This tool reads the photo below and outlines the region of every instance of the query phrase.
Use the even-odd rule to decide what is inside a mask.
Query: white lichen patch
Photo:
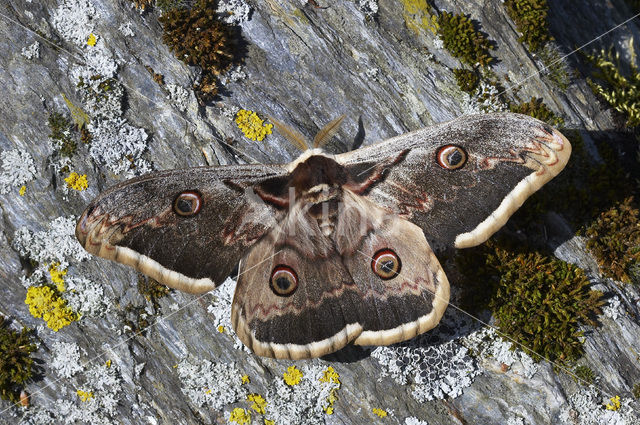
[[[296,385],[288,385],[281,376],[275,378],[267,391],[266,399],[267,403],[264,417],[278,424],[285,423],[291,425],[309,425],[324,424],[327,417],[326,409],[330,406],[330,400],[341,385],[331,380],[321,380],[327,368],[317,364],[305,364],[300,369],[302,377]]]
[[[515,371],[526,378],[532,378],[538,370],[539,366],[532,358],[523,351],[519,349],[514,349],[513,343],[500,337],[493,328],[486,327],[472,333],[463,339],[463,343],[472,350],[477,356],[494,361],[497,366],[504,364],[510,367],[515,367]]]
[[[118,29],[122,35],[126,36],[127,37],[133,37],[135,36],[135,32],[133,31],[131,22],[127,22],[122,24],[121,24]]]
[[[357,4],[360,9],[366,16],[371,17],[375,16],[378,12],[379,7],[378,4],[378,0],[357,0]]]
[[[21,51],[21,55],[26,58],[30,60],[39,58],[40,54],[40,45],[38,41],[35,41],[35,42],[26,47],[24,47]]]
[[[182,390],[195,406],[201,407],[206,406],[216,410],[220,410],[227,405],[246,398],[247,390],[242,384],[242,374],[234,363],[214,362],[204,359],[197,359],[188,358],[178,363],[177,372],[182,384]]]
[[[217,11],[221,16],[223,21],[229,24],[236,25],[248,20],[251,13],[251,7],[247,4],[245,0],[220,0]]]
[[[72,216],[68,217],[61,216],[53,220],[49,225],[47,230],[34,232],[25,227],[18,229],[14,235],[14,239],[13,246],[22,256],[27,257],[39,263],[39,265],[45,265],[53,263],[59,263],[58,269],[66,269],[70,262],[75,261],[82,261],[90,258],[90,254],[84,250],[75,237],[75,232],[76,218]]]
[[[49,405],[45,406],[39,405],[27,410],[20,423],[31,425],[49,425],[53,423],[69,425],[79,424],[106,425],[111,425],[116,422],[117,413],[116,408],[122,396],[122,379],[115,365],[97,365],[88,370],[85,374],[76,375],[73,379],[76,383],[81,382],[73,391],[64,390],[64,398],[59,398]]]
[[[92,74],[90,70],[77,68],[72,73],[79,86],[87,114],[92,118],[87,127],[92,136],[92,141],[89,149],[89,153],[95,161],[106,166],[115,174],[123,174],[127,176],[141,175],[152,170],[151,165],[141,156],[146,151],[148,135],[144,129],[130,125],[124,117],[123,103],[124,89],[120,83],[114,79]]]
[[[602,308],[602,312],[604,316],[614,320],[617,320],[620,314],[624,314],[624,312],[620,298],[618,296],[614,296],[608,300],[606,305]]]
[[[80,360],[81,353],[80,348],[77,344],[74,343],[58,342],[53,343],[51,351],[52,351],[52,357],[48,365],[54,370],[58,377],[65,378],[70,378],[83,370]]]
[[[33,159],[29,153],[15,149],[14,150],[4,151],[0,152],[0,160],[2,163],[0,174],[0,194],[6,194],[10,192],[12,188],[19,188],[35,178],[36,170]]]
[[[404,424],[407,425],[429,425],[427,421],[420,420],[414,417],[408,417],[407,419],[406,417]]]
[[[569,405],[564,408],[560,415],[560,419],[561,423],[569,425],[579,424],[582,425],[634,425],[638,423],[638,417],[631,405],[633,400],[626,398],[620,398],[620,404],[616,411],[605,408],[606,405],[611,403],[609,399],[601,395],[594,386],[589,386],[581,389],[569,397]]]
[[[508,110],[508,105],[500,99],[500,92],[498,88],[486,82],[481,81],[477,89],[475,94],[471,95],[467,93],[463,93],[462,110],[463,114],[477,114],[497,112],[502,112]]]
[[[51,23],[65,40],[71,42],[77,46],[84,47],[89,37],[94,31],[94,17],[96,17],[96,10],[90,0],[63,0],[53,14]]]
[[[250,351],[238,338],[233,329],[231,321],[231,307],[236,285],[236,281],[229,277],[212,292],[213,297],[210,304],[207,308],[208,313],[213,315],[213,323],[216,329],[226,334],[230,335],[233,339],[235,348],[244,350],[245,352],[250,353]]]
[[[179,111],[184,112],[187,108],[189,103],[190,91],[183,87],[179,85],[175,84],[166,84],[165,87],[168,92],[168,96],[172,104],[176,106]]]
[[[103,286],[84,277],[78,277],[70,276],[65,279],[66,290],[62,295],[68,302],[73,311],[78,313],[82,316],[97,317],[103,317],[109,310],[109,299],[104,292]]]

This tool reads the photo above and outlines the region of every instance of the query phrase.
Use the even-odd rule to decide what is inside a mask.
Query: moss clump
[[[593,65],[595,69],[590,77],[601,82],[599,83],[588,77],[587,81],[595,94],[603,99],[618,112],[622,114],[626,117],[626,126],[633,127],[640,125],[640,72],[634,63],[635,57],[632,57],[632,60],[626,71],[621,63],[619,53],[613,48],[607,51],[602,49],[599,55],[586,55],[587,60]],[[631,48],[633,52],[632,44]]]
[[[458,263],[467,281],[465,285],[467,289],[463,302],[466,307],[476,311],[487,307],[492,311],[499,330],[527,348],[524,350],[536,360],[540,360],[542,356],[553,361],[558,360],[576,360],[583,352],[580,325],[596,325],[594,318],[603,304],[601,292],[590,289],[588,280],[582,270],[573,265],[539,253],[519,252],[506,248],[495,241],[490,241],[479,249],[467,250],[458,256]]]
[[[216,12],[217,6],[217,0],[198,0],[190,9],[181,5],[167,10],[159,19],[164,31],[163,40],[171,49],[177,58],[190,65],[200,66],[203,71],[204,77],[209,79],[207,86],[211,86],[211,79],[228,69],[234,61],[236,49],[233,28],[218,19]]]
[[[142,294],[148,301],[152,301],[155,303],[157,300],[166,296],[171,292],[170,288],[162,284],[151,278],[139,274],[137,287],[140,294]]]
[[[32,378],[34,361],[31,355],[37,348],[31,339],[31,331],[24,327],[19,333],[10,329],[4,317],[0,316],[0,398],[16,403],[20,401],[20,393],[26,383]]]
[[[454,76],[459,87],[463,91],[470,94],[474,94],[479,84],[480,79],[476,72],[470,70],[457,68],[453,70]]]
[[[560,117],[556,116],[552,110],[545,104],[541,98],[534,98],[532,97],[530,101],[515,105],[511,105],[510,108],[511,112],[523,114],[531,116],[554,126],[559,126],[564,124],[564,120]]]
[[[555,86],[561,90],[566,90],[571,82],[570,69],[563,55],[554,43],[548,43],[537,53],[545,68],[541,71],[541,75]]]
[[[640,399],[640,383],[636,383],[638,384],[635,384],[632,391],[632,395],[637,399]]]
[[[586,235],[588,237],[587,246],[595,256],[603,273],[609,277],[627,283],[640,283],[640,225],[639,212],[633,202],[633,197],[629,197],[617,205],[601,214],[592,225],[587,228]]]
[[[62,113],[54,112],[48,116],[48,124],[50,131],[49,138],[51,139],[54,146],[62,157],[72,157],[75,153],[77,149],[77,145],[71,134],[72,127],[71,123]]]
[[[551,38],[548,31],[547,15],[549,8],[546,0],[506,0],[504,4],[509,15],[516,25],[517,29],[522,35],[519,39],[520,42],[525,42],[530,50],[535,52],[541,49]]]
[[[578,382],[583,385],[589,385],[593,384],[595,377],[593,370],[587,366],[581,365],[575,367],[574,371],[575,377]]]
[[[474,27],[473,22],[466,16],[462,14],[452,14],[445,11],[439,15],[437,20],[438,26],[438,34],[443,42],[444,48],[448,50],[451,54],[462,62],[471,66],[487,66],[493,60],[488,51],[493,48],[486,37]]]

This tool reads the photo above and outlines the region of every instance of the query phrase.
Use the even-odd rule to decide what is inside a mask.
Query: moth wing
[[[336,160],[347,168],[351,181],[346,187],[421,227],[436,250],[469,247],[482,243],[501,227],[527,198],[560,172],[568,161],[572,146],[562,134],[541,121],[524,115],[508,113],[463,116],[452,121],[405,134],[361,149],[336,156]],[[462,148],[467,156],[465,165],[458,169],[444,169],[438,162],[439,149],[451,145]]]
[[[239,338],[258,355],[294,359],[317,357],[337,351],[350,342],[362,345],[385,345],[409,339],[434,327],[439,321],[448,303],[449,287],[447,279],[419,227],[394,215],[390,215],[367,200],[346,192],[343,205],[338,216],[334,237],[325,236],[314,218],[302,206],[295,209],[251,249],[242,261],[232,308],[232,323]],[[373,255],[382,249],[393,249],[401,259],[402,267],[398,275],[388,280],[381,279],[372,269]],[[273,272],[284,266],[297,277],[297,287],[288,295],[277,295],[270,281]]]
[[[170,287],[193,293],[203,293],[212,289],[229,275],[247,249],[253,245],[277,220],[279,212],[271,205],[266,204],[253,192],[253,188],[288,175],[285,170],[277,166],[245,165],[247,166],[204,167],[153,173],[121,183],[102,193],[91,202],[77,222],[76,235],[83,247],[93,254],[128,265]],[[188,193],[186,200],[197,203],[182,205],[182,209],[197,208],[196,214],[177,214],[176,200]]]

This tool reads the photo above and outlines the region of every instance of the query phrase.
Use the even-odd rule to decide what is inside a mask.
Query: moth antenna
[[[313,141],[314,148],[322,147],[336,134],[340,126],[346,115],[344,114],[333,120],[324,126],[316,135]]]
[[[268,116],[269,120],[274,124],[278,131],[280,133],[296,147],[304,152],[309,149],[309,148],[304,136],[295,130],[283,123],[277,120],[270,116]]]

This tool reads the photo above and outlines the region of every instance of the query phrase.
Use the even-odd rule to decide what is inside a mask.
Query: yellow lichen
[[[403,6],[404,12],[403,14],[405,22],[408,28],[417,33],[420,33],[420,30],[429,30],[435,35],[438,30],[437,16],[435,14],[431,14],[431,7],[427,0],[400,0]]]
[[[67,302],[56,292],[50,286],[33,286],[28,288],[25,303],[29,306],[29,310],[32,315],[37,318],[42,318],[53,331],[57,331],[63,327],[78,319],[77,315],[67,306]]]
[[[264,425],[275,425],[275,421],[267,419],[264,419]]]
[[[384,410],[379,408],[374,408],[373,407],[372,412],[381,418],[385,417],[389,414]]]
[[[241,377],[242,383],[243,385],[246,384],[250,383],[250,379],[248,375],[247,376],[246,374]]]
[[[110,368],[112,363],[113,362],[109,359],[110,360],[107,360],[105,364],[106,368]]]
[[[265,413],[265,408],[267,404],[266,400],[260,395],[258,394],[249,394],[247,397],[247,401],[252,403],[253,404],[249,407],[258,413],[264,415]]]
[[[297,385],[300,381],[303,376],[302,372],[294,366],[290,366],[287,370],[283,375],[284,380],[286,384],[290,386]]]
[[[78,389],[76,393],[80,397],[81,401],[85,402],[93,398],[94,397],[93,393],[89,391],[89,392]]]
[[[255,112],[248,110],[239,110],[236,116],[235,121],[246,137],[252,140],[261,141],[265,138],[265,136],[272,133],[273,124],[264,124],[264,120],[260,119]]]
[[[620,397],[621,396],[615,396],[610,399],[610,403],[606,404],[606,409],[609,410],[615,411],[619,410],[621,406]]]
[[[225,327],[221,325],[220,324],[217,328],[217,331],[220,333],[224,333],[225,331]]]
[[[96,36],[92,33],[91,33],[88,38],[87,41],[87,45],[91,46],[92,47],[96,45],[97,40]]]
[[[60,263],[53,263],[49,266],[48,270],[50,275],[51,281],[55,284],[57,289],[61,292],[65,290],[64,281],[64,277],[67,273],[67,269],[59,270],[58,268],[60,265]]]
[[[333,414],[334,409],[334,405],[337,400],[337,391],[341,384],[339,378],[339,374],[335,371],[333,367],[329,366],[326,370],[323,371],[323,376],[318,379],[322,382],[339,384],[337,388],[332,388],[327,399],[327,405],[323,406],[325,413],[329,415]]]
[[[88,188],[88,182],[86,174],[84,175],[80,175],[75,172],[71,172],[69,176],[64,179],[68,187],[77,191],[82,191]]]
[[[251,421],[251,416],[249,412],[244,409],[240,408],[234,408],[232,412],[230,413],[229,422],[235,422],[239,424],[249,424]]]
[[[26,192],[26,185],[25,185],[21,186],[21,187],[19,191],[19,195],[21,196],[24,196]]]
[[[323,376],[319,379],[322,382],[332,382],[338,384],[340,384],[339,375],[334,369],[334,368],[330,366],[323,372]]]

